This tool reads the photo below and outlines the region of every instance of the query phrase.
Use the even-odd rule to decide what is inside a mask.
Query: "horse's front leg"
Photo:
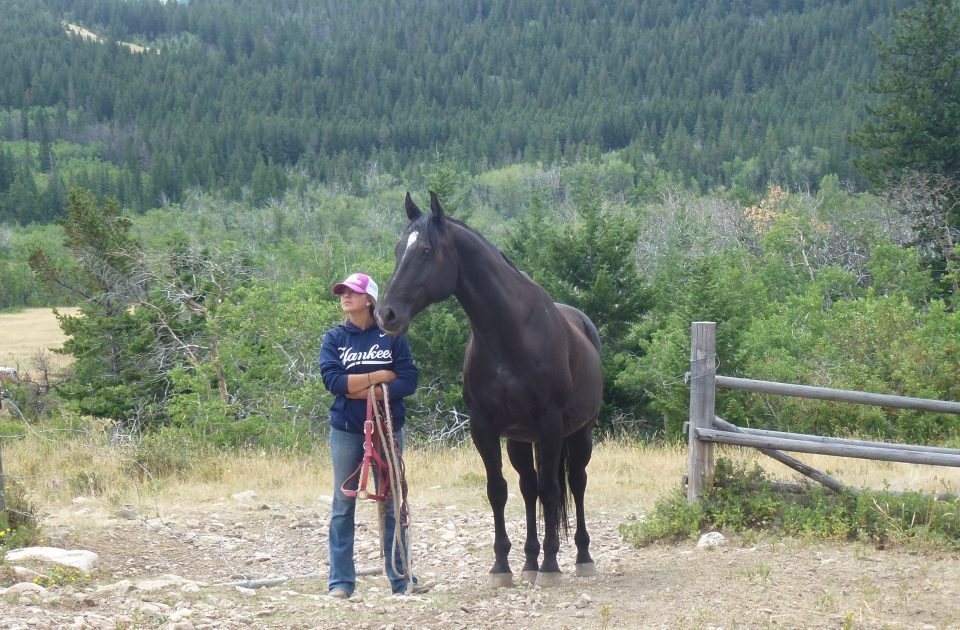
[[[539,556],[541,548],[538,537],[537,526],[537,511],[538,489],[537,473],[534,465],[533,444],[507,439],[507,452],[512,465],[519,475],[519,482],[521,493],[525,503],[526,521],[526,539],[524,547],[525,561],[521,575],[523,580],[532,583],[536,581],[539,570]]]
[[[495,537],[494,541],[495,563],[490,572],[490,584],[493,588],[512,586],[513,582],[508,557],[511,546],[506,530],[504,513],[507,496],[507,484],[502,472],[502,458],[499,434],[492,431],[477,430],[477,422],[471,421],[470,427],[472,438],[484,464],[487,478],[487,495],[494,515]]]

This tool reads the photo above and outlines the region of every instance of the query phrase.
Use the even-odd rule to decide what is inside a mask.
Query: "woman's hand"
[[[369,373],[370,380],[372,385],[383,383],[389,383],[397,378],[396,373],[391,370],[379,370]]]
[[[372,386],[394,381],[397,377],[394,371],[385,369],[363,374],[350,375],[348,382],[350,389],[346,394],[346,398],[362,400],[367,398],[368,394],[368,389]],[[375,395],[378,400],[383,400],[383,393],[381,388],[375,388]]]

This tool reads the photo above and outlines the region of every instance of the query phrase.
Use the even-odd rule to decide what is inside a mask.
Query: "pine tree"
[[[960,177],[960,0],[922,0],[918,6],[900,11],[890,41],[876,40],[882,73],[868,91],[882,98],[882,102],[868,110],[872,118],[850,137],[852,143],[866,151],[865,155],[856,161],[857,167],[879,187],[894,183],[911,171],[954,178]]]
[[[39,199],[39,193],[30,164],[29,146],[28,150],[18,166],[8,192],[7,203],[9,210],[13,214],[13,219],[26,223],[30,222],[35,217]]]
[[[91,191],[76,189],[70,191],[64,219],[60,222],[66,234],[64,245],[73,258],[73,268],[61,264],[44,250],[36,250],[29,257],[30,268],[47,284],[59,290],[66,290],[82,300],[81,316],[58,315],[62,329],[69,338],[64,344],[63,353],[74,355],[74,377],[59,389],[63,397],[74,402],[82,413],[122,420],[130,418],[144,408],[164,385],[156,379],[145,379],[144,358],[150,354],[149,326],[143,325],[151,313],[130,308],[144,294],[139,269],[143,256],[138,243],[130,234],[132,223],[122,215],[118,201],[109,198],[101,207]]]
[[[39,118],[40,138],[39,161],[40,165],[39,167],[42,172],[51,173],[54,169],[54,156],[50,131],[46,116],[40,113]]]
[[[639,231],[638,220],[623,208],[605,205],[595,182],[597,172],[588,172],[580,181],[572,183],[575,206],[573,217],[563,220],[548,210],[549,200],[545,191],[534,193],[532,207],[513,224],[506,237],[505,251],[514,259],[517,265],[548,291],[554,300],[577,307],[589,316],[600,332],[603,348],[605,404],[601,414],[601,425],[605,424],[613,409],[623,410],[635,404],[614,381],[618,372],[618,356],[628,332],[629,324],[637,320],[649,307],[649,295],[637,272],[633,251]]]
[[[16,161],[10,152],[5,149],[0,149],[0,194],[6,192],[12,183],[15,176],[16,168]]]

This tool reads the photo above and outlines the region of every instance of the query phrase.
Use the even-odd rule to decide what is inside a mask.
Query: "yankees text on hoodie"
[[[359,400],[347,398],[347,376],[353,374],[364,374],[383,369],[392,370],[398,377],[389,384],[390,409],[394,427],[399,430],[405,421],[405,397],[412,395],[416,389],[419,373],[413,362],[406,336],[393,337],[386,334],[374,323],[362,330],[348,320],[324,334],[319,362],[322,380],[327,390],[336,396],[330,410],[331,425],[336,429],[362,434],[366,413],[366,399]]]

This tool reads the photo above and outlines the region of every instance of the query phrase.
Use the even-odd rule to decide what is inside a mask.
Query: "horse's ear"
[[[430,191],[430,201],[431,205],[432,219],[438,226],[443,224],[445,220],[445,215],[442,209],[438,198],[435,192]]]
[[[422,216],[422,212],[420,210],[413,201],[411,195],[407,191],[405,201],[405,207],[406,213],[408,218],[411,222],[416,220]]]

